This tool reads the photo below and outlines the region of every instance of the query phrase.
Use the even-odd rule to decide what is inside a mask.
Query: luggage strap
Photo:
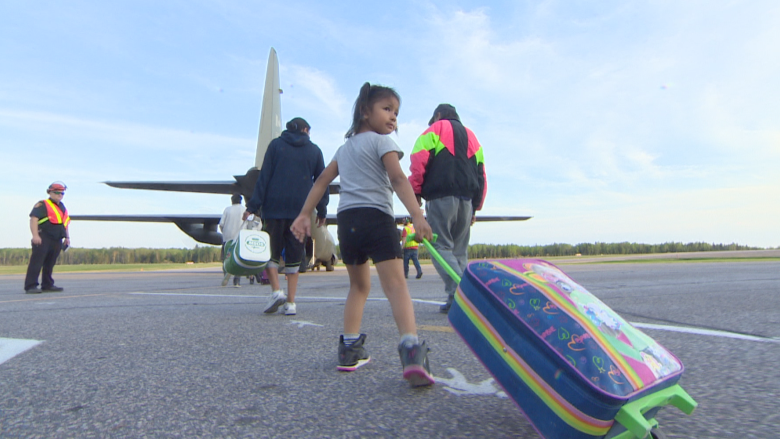
[[[441,265],[450,277],[454,280],[456,284],[460,284],[461,278],[443,258],[433,246],[431,242],[436,242],[438,235],[434,233],[430,242],[426,238],[421,238],[421,241],[417,239],[417,234],[416,233],[408,235],[408,239],[420,242],[425,245],[426,248],[434,259]]]

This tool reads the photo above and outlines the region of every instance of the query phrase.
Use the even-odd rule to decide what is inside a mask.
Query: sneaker
[[[36,288],[33,288],[25,290],[25,293],[28,294],[38,294],[42,293],[42,290],[40,288],[34,287]]]
[[[351,372],[364,365],[370,361],[370,356],[364,347],[366,336],[365,334],[361,334],[359,338],[349,347],[345,346],[343,335],[340,336],[338,351],[338,363],[337,370]]]
[[[423,275],[423,273],[421,272],[416,275],[416,279],[420,279]]]
[[[398,349],[403,369],[403,377],[410,382],[412,387],[427,386],[434,384],[435,380],[431,374],[427,354],[430,350],[427,346],[425,341],[421,343],[409,346],[403,344],[399,345]]]
[[[41,289],[42,292],[60,292],[64,291],[64,288],[55,286],[51,286],[51,287]]]
[[[277,311],[280,306],[286,302],[287,297],[281,289],[276,291],[272,292],[269,301],[264,310],[264,313],[273,313]]]
[[[289,302],[285,302],[283,306],[281,307],[280,312],[282,312],[286,315],[296,315],[296,304],[294,303]]]
[[[454,301],[454,296],[449,296],[445,304],[440,307],[440,312],[446,314],[448,313]]]

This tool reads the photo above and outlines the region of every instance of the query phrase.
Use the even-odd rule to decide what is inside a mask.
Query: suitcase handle
[[[416,234],[417,233],[408,235],[408,239],[415,240],[413,241],[421,242],[427,249],[431,255],[441,266],[454,281],[459,285],[461,278],[434,248],[432,242],[436,242],[438,235],[434,233],[431,242],[426,239],[422,237],[422,241],[418,241]]]
[[[668,405],[672,405],[678,408],[686,414],[690,415],[698,405],[681,386],[678,384],[646,396],[625,405],[620,409],[615,419],[637,438],[646,438],[653,426],[643,415],[647,411],[655,407],[662,407]]]

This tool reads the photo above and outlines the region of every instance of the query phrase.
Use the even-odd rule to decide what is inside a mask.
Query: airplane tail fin
[[[255,168],[260,170],[268,145],[271,140],[280,136],[282,131],[281,110],[280,96],[282,92],[280,85],[278,61],[277,55],[275,49],[271,47],[269,55],[262,104],[257,143],[255,162]]]

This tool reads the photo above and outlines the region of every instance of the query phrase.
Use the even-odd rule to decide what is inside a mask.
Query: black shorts
[[[299,241],[294,235],[290,228],[295,219],[265,219],[263,222],[263,231],[267,232],[270,238],[271,256],[271,262],[278,266],[282,256],[282,250],[284,254],[285,267],[299,267],[301,263],[304,249],[304,244]]]
[[[375,208],[353,208],[337,213],[339,246],[343,263],[350,265],[360,265],[367,262],[369,256],[376,263],[403,257],[398,230],[393,217]]]

